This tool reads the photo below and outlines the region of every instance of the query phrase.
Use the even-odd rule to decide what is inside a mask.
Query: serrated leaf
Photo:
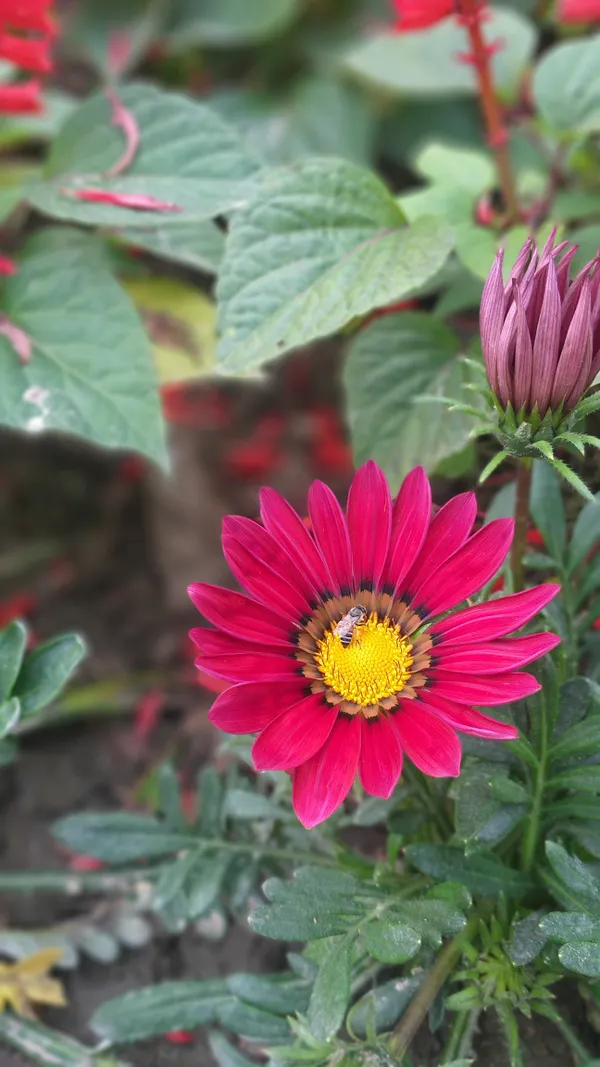
[[[544,120],[551,128],[572,134],[587,133],[600,129],[600,79],[598,67],[598,52],[600,45],[600,37],[595,36],[582,40],[560,43],[546,51],[535,70],[532,87],[535,101]]]
[[[412,958],[420,948],[421,942],[421,937],[412,927],[401,921],[395,921],[387,916],[366,925],[362,931],[365,947],[371,956],[379,961],[387,963],[400,963]]]
[[[60,841],[76,852],[115,864],[165,855],[184,849],[194,848],[195,840],[192,835],[171,831],[165,824],[150,816],[128,812],[84,813],[66,816],[53,824],[52,833]]]
[[[336,1033],[343,1021],[350,996],[351,939],[344,938],[335,943],[331,943],[329,952],[319,968],[318,974],[314,984],[308,1008],[308,1025],[313,1036],[318,1040],[327,1041]]]
[[[338,331],[354,318],[399,299],[423,284],[441,268],[451,249],[452,235],[444,223],[426,218],[407,228],[400,210],[381,182],[371,173],[343,160],[311,159],[272,173],[261,185],[252,201],[233,217],[217,289],[219,304],[219,326],[222,338],[216,358],[227,371],[248,370],[289,350]]]
[[[537,527],[540,531],[547,547],[554,560],[559,561],[563,559],[566,543],[566,524],[564,506],[559,481],[551,466],[542,460],[534,460],[533,465],[530,505],[531,514]]]
[[[360,885],[352,876],[336,871],[331,871],[308,867],[296,871],[293,880],[288,883],[276,878],[269,879],[263,888],[271,904],[254,908],[249,918],[251,928],[263,936],[283,940],[312,940],[345,933],[352,919],[357,920],[364,912],[364,905],[355,898]]]
[[[247,199],[260,171],[260,165],[245,148],[237,134],[207,107],[179,94],[171,93],[147,84],[130,84],[119,89],[119,100],[131,113],[140,130],[140,146],[133,161],[124,174],[109,179],[103,175],[120,160],[123,150],[123,134],[111,121],[111,104],[104,94],[93,95],[71,115],[53,143],[44,182],[30,183],[27,198],[43,213],[84,224],[121,227],[127,226],[157,228],[157,214],[101,203],[84,202],[69,195],[78,189],[91,188],[118,194],[142,194],[176,205],[178,223],[206,220],[235,207]]]
[[[443,323],[427,313],[402,312],[381,318],[362,330],[351,344],[344,371],[344,381],[348,398],[349,417],[357,465],[372,457],[383,467],[395,491],[406,470],[411,468],[413,454],[406,456],[405,440],[409,449],[410,431],[406,433],[407,421],[414,430],[414,423],[424,420],[430,435],[424,456],[421,452],[419,461],[431,470],[444,455],[435,445],[436,436],[424,409],[427,405],[413,402],[424,393],[434,393],[439,374],[447,369],[460,349],[459,338]],[[456,420],[440,403],[435,412],[437,428],[448,418]],[[457,438],[455,452],[464,443]]]
[[[153,347],[155,361],[159,382],[164,383],[183,381],[205,377],[213,371],[215,342],[215,306],[199,289],[180,281],[154,276],[150,278],[126,280],[123,284],[139,312]]]
[[[501,893],[510,898],[522,896],[530,885],[530,880],[525,874],[508,867],[494,856],[479,854],[465,859],[461,850],[448,845],[413,844],[408,846],[406,853],[408,859],[419,871],[437,879],[460,881],[476,896],[496,896]]]
[[[148,344],[132,303],[109,272],[103,247],[97,240],[77,231],[52,228],[30,237],[22,251],[18,272],[3,282],[2,312],[32,340],[32,357],[28,364],[22,365],[8,340],[0,336],[0,353],[4,361],[3,389],[0,401],[0,423],[34,433],[52,429],[83,436],[105,447],[129,449],[143,453],[161,464],[167,461],[155,370]]]
[[[0,699],[6,700],[10,695],[22,665],[27,643],[27,630],[23,622],[15,621],[0,632]]]
[[[55,638],[37,647],[25,659],[13,688],[14,695],[19,698],[23,718],[30,717],[49,705],[60,692],[86,653],[86,647],[82,638],[75,634],[66,634]]]
[[[298,13],[298,0],[252,0],[252,4],[244,0],[174,0],[171,11],[167,37],[170,50],[176,52],[186,51],[197,45],[215,48],[232,48],[251,45],[281,33]]]

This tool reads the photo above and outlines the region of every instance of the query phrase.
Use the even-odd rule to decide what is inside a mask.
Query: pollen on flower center
[[[413,660],[413,647],[408,638],[400,633],[399,627],[388,618],[380,619],[374,611],[362,626],[357,626],[348,645],[344,646],[334,627],[328,630],[318,642],[314,658],[327,688],[332,689],[344,699],[352,703],[364,706],[371,706],[403,689],[410,677]]]

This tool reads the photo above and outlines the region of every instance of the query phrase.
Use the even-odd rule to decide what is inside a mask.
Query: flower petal
[[[223,520],[223,536],[233,536],[240,546],[245,547],[255,558],[266,566],[285,582],[289,581],[291,558],[279,542],[257,522],[241,516],[226,516]],[[304,565],[297,565],[293,571],[293,585],[297,592],[297,601],[301,602],[299,597],[303,594],[305,607],[309,608],[314,598],[314,591]]]
[[[286,619],[297,625],[299,621],[308,611],[305,597],[288,582],[279,577],[272,569],[267,566],[233,536],[224,534],[222,540],[223,553],[235,578],[255,599],[268,608],[279,613]]]
[[[206,627],[197,627],[189,631],[189,636],[199,650],[209,656],[226,656],[244,653],[255,654],[267,651],[252,643],[226,633]],[[294,646],[288,644],[290,659],[294,654]],[[282,656],[286,656],[283,646],[276,654]]]
[[[372,461],[368,461],[355,475],[349,490],[347,506],[347,520],[352,548],[354,572],[357,589],[375,589],[379,586],[389,548],[392,516],[391,498],[387,480],[378,466]]]
[[[333,729],[321,750],[294,771],[293,782],[293,804],[297,817],[306,828],[311,828],[326,819],[339,807],[352,787],[358,766],[361,743],[361,724],[359,715],[352,716],[338,715]]]
[[[190,585],[187,590],[191,600],[198,609],[211,623],[227,633],[246,640],[267,645],[280,645],[289,646],[294,629],[280,620],[276,614],[250,598],[231,590],[201,582]]]
[[[299,679],[276,684],[269,682],[249,682],[231,686],[218,696],[208,714],[208,718],[217,727],[226,732],[237,734],[253,733],[264,729],[280,714],[306,696],[308,687]]]
[[[518,738],[518,729],[511,724],[503,722],[484,715],[475,709],[467,706],[453,704],[431,693],[427,693],[427,705],[454,729],[466,734],[488,739],[509,740]]]
[[[359,776],[363,787],[368,794],[379,797],[388,798],[394,790],[401,773],[403,760],[402,752],[397,733],[387,718],[382,715],[372,718],[361,717],[361,746],[359,764]]]
[[[416,559],[414,567],[408,574],[404,583],[405,590],[414,591],[449,557],[461,547],[468,537],[476,517],[477,507],[475,493],[469,492],[454,497],[443,506],[432,519],[421,550]]]
[[[554,598],[560,590],[560,585],[548,583],[540,585],[529,590],[488,601],[452,614],[434,625],[429,632],[433,635],[443,635],[444,641],[453,644],[498,638],[517,630],[528,622]]]
[[[434,777],[454,777],[459,774],[462,753],[460,742],[455,733],[444,721],[430,710],[420,701],[412,701],[400,702],[400,709],[393,717],[391,721],[398,734],[403,749],[412,762],[424,773]]]
[[[431,518],[431,490],[429,481],[423,468],[417,467],[406,476],[397,495],[393,510],[390,548],[383,575],[383,585],[391,595],[395,595],[416,559],[424,543]]]
[[[497,571],[505,558],[513,538],[514,524],[513,519],[497,519],[489,523],[472,536],[439,570],[428,577],[412,596],[415,609],[422,618],[443,612],[466,599],[485,584]]]
[[[313,529],[319,548],[337,588],[344,594],[352,592],[354,588],[351,545],[345,517],[337,500],[330,488],[321,481],[314,481],[309,489],[309,512]]]
[[[340,591],[335,588],[330,574],[313,538],[301,518],[287,501],[275,490],[269,487],[263,487],[260,492],[261,517],[266,529],[284,548],[296,566],[304,569],[310,578],[314,591],[324,599]]]
[[[306,761],[322,748],[333,728],[339,711],[324,700],[323,694],[319,693],[305,697],[298,703],[284,711],[265,728],[253,744],[252,755],[257,771],[278,770],[289,770],[298,766]]]
[[[447,671],[470,674],[475,666],[477,674],[495,674],[517,669],[546,654],[560,643],[560,637],[551,633],[542,633],[515,638],[506,638],[491,642],[456,646],[447,646],[443,644],[436,646],[434,654],[434,663]]]
[[[288,657],[262,653],[255,651],[244,651],[236,654],[225,654],[203,655],[195,661],[195,667],[207,673],[234,682],[259,681],[288,681],[295,677],[300,678],[300,670],[298,662],[292,657]]]
[[[509,672],[499,675],[478,677],[474,674],[458,680],[455,674],[441,670],[429,670],[427,686],[422,695],[426,701],[429,689],[441,697],[460,704],[474,704],[482,706],[492,706],[524,698],[540,690],[540,684],[533,675],[523,672]]]

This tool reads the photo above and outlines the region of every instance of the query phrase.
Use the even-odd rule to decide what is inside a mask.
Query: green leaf
[[[508,867],[492,855],[477,855],[465,858],[461,850],[448,845],[412,844],[406,850],[407,859],[420,871],[436,879],[460,881],[477,896],[487,896],[494,897],[501,893],[510,898],[521,896],[531,884],[528,877],[520,872]]]
[[[582,942],[564,945],[559,949],[558,956],[565,967],[578,973],[595,978],[600,977],[600,941],[595,942]]]
[[[225,814],[235,819],[248,820],[261,820],[265,819],[289,821],[295,821],[295,815],[289,810],[281,807],[265,796],[246,789],[233,788],[228,790],[225,796],[224,809]]]
[[[600,492],[595,497],[594,502],[587,503],[580,511],[575,522],[569,548],[568,565],[571,572],[579,566],[600,538]]]
[[[218,285],[220,331],[222,335],[218,358],[227,371],[248,370],[289,350],[334,332],[377,307],[399,300],[433,276],[445,262],[451,247],[451,235],[445,224],[427,218],[406,229],[401,211],[378,178],[346,161],[313,159],[267,176],[250,203],[233,217]]]
[[[600,936],[600,923],[582,913],[550,912],[544,916],[539,925],[546,938],[563,942],[595,940]]]
[[[156,857],[194,847],[195,841],[192,835],[171,831],[162,823],[151,816],[129,812],[71,814],[57,821],[52,828],[53,836],[75,851],[114,864],[119,864],[139,859]]]
[[[205,914],[215,902],[219,894],[232,858],[225,852],[217,853],[205,852],[199,857],[195,869],[190,874],[187,890],[189,899],[188,906],[188,911],[190,918],[195,919]]]
[[[547,788],[552,789],[567,789],[577,791],[582,791],[596,793],[600,790],[600,766],[595,765],[587,766],[574,767],[553,776],[548,780]]]
[[[217,1010],[232,998],[224,978],[205,981],[176,981],[166,982],[133,991],[104,1002],[92,1015],[90,1026],[99,1038],[114,1043],[127,1043],[182,1029],[192,1029],[216,1020]]]
[[[432,95],[443,97],[453,94],[474,93],[476,89],[475,73],[471,67],[457,62],[457,53],[469,51],[470,45],[465,29],[452,19],[445,19],[430,29],[408,34],[376,33],[362,36],[358,43],[343,57],[344,68],[361,81],[377,89],[407,97],[420,97]],[[486,26],[486,39],[503,39],[504,47],[493,56],[492,64],[495,84],[507,91],[515,88],[522,72],[535,50],[537,34],[531,22],[516,12],[499,8],[490,10],[490,19]]]
[[[225,236],[213,221],[178,222],[168,220],[157,225],[155,219],[155,227],[137,228],[133,226],[114,230],[114,236],[133,247],[146,250],[165,260],[184,264],[197,270],[212,274],[218,272],[224,252]]]
[[[27,630],[23,622],[15,621],[0,632],[0,699],[5,700],[10,696],[22,665],[27,643]]]
[[[550,465],[542,460],[534,460],[530,504],[531,515],[537,527],[543,536],[545,544],[555,561],[561,561],[564,557],[566,542],[566,523],[560,483]]]
[[[597,754],[600,746],[600,716],[592,716],[576,724],[565,731],[553,745],[550,754],[551,763],[555,764],[569,759],[593,756]]]
[[[22,365],[8,340],[0,336],[0,353],[4,362],[3,387],[0,402],[0,422],[35,433],[46,429],[81,435],[105,447],[135,449],[162,464],[167,460],[156,379],[149,348],[135,309],[106,266],[104,246],[86,234],[72,230],[51,228],[30,238],[22,254],[18,272],[3,283],[2,311],[14,325],[25,332],[32,341],[32,357],[28,365]]]
[[[299,7],[298,0],[254,0],[250,3],[245,0],[173,0],[167,37],[170,50],[174,52],[182,52],[199,45],[214,48],[233,48],[251,45],[282,33],[298,13]]]
[[[372,957],[379,961],[387,963],[400,963],[412,958],[419,949],[421,944],[421,937],[413,928],[406,924],[387,917],[384,917],[366,925],[363,931],[364,946]]]
[[[553,734],[553,747],[556,743],[558,738],[584,718],[589,711],[592,694],[590,683],[586,677],[575,677],[570,679],[561,686],[559,692],[559,711]]]
[[[348,1025],[358,1037],[366,1037],[369,1028],[379,1034],[393,1029],[422,983],[422,976],[418,975],[411,977],[401,977],[385,983],[370,991],[357,1001],[348,1014]]]
[[[496,180],[495,168],[491,156],[483,151],[453,147],[443,143],[429,143],[415,158],[415,169],[426,179],[434,183],[448,184],[452,187],[464,189],[475,197],[493,188]]]
[[[72,114],[54,142],[48,163],[46,181],[29,185],[28,198],[40,211],[62,219],[69,219],[88,225],[148,227],[154,229],[164,221],[156,212],[147,212],[105,204],[80,201],[68,193],[84,187],[114,193],[148,195],[178,206],[176,221],[181,225],[210,218],[231,209],[246,199],[259,173],[260,165],[246,150],[237,134],[207,107],[180,95],[167,92],[147,84],[132,84],[119,89],[119,99],[135,118],[140,132],[140,147],[126,173],[110,178],[104,175],[119,161],[124,149],[122,132],[111,123],[111,106],[104,93],[91,97]]]
[[[211,1051],[219,1067],[256,1067],[256,1061],[249,1059],[241,1054],[226,1038],[220,1031],[212,1030],[207,1035]]]
[[[563,904],[567,900],[567,905],[572,907],[574,902],[584,911],[594,914],[600,913],[600,880],[584,863],[575,856],[569,855],[564,848],[555,842],[546,841],[546,854],[553,870],[567,890],[567,895],[557,896]]]
[[[75,634],[66,634],[55,638],[39,646],[26,657],[13,688],[14,695],[20,699],[23,718],[30,717],[49,705],[61,691],[86,653],[86,647],[82,638]]]
[[[285,1019],[238,1000],[233,999],[220,1005],[217,1012],[218,1020],[228,1029],[247,1040],[265,1042],[279,1042],[289,1040],[291,1035],[289,1025]]]
[[[234,974],[226,979],[228,987],[237,997],[251,1004],[278,1015],[290,1015],[299,1011],[304,1012],[308,1006],[312,982],[297,977],[284,972],[276,976],[267,977],[248,973]]]
[[[74,1039],[38,1022],[7,1013],[0,1015],[0,1042],[5,1043],[20,1053],[24,1057],[23,1061],[41,1067],[82,1067],[85,1063],[92,1067],[128,1067],[128,1065],[116,1060],[111,1054],[105,1054],[99,1059],[95,1059],[93,1051]]]
[[[525,815],[528,796],[517,783],[509,783],[506,774],[509,768],[505,768],[505,776],[495,765],[477,761],[464,767],[455,788],[457,834],[468,845],[467,852],[474,851],[474,847],[483,848],[491,846],[511,832]],[[517,803],[509,802],[502,792],[503,785],[509,785],[509,797],[512,793],[510,786],[517,787],[519,799]]]
[[[67,53],[92,64],[103,78],[109,80],[117,74],[121,76],[139,63],[148,47],[160,35],[165,5],[163,0],[78,0],[77,6],[69,12],[66,22],[64,38],[61,42]],[[126,46],[115,70],[113,41],[126,41]]]
[[[532,89],[535,101],[543,119],[552,128],[575,136],[579,133],[587,133],[600,129],[600,78],[598,60],[599,36],[586,39],[561,43],[545,52],[534,73]]]
[[[20,702],[17,698],[13,698],[0,704],[0,740],[6,737],[14,728],[20,719],[21,713],[21,706]]]
[[[350,995],[350,976],[352,939],[344,938],[330,944],[328,953],[321,965],[313,988],[308,1009],[308,1022],[311,1033],[316,1039],[325,1041],[333,1037],[343,1022]]]
[[[550,935],[546,933],[542,922],[543,912],[535,911],[525,918],[515,923],[512,929],[509,953],[510,957],[514,964],[521,967],[534,961],[544,947]]]
[[[359,919],[364,913],[364,906],[356,897],[361,884],[351,876],[338,871],[330,871],[318,868],[304,867],[295,872],[293,880],[288,883],[276,878],[269,879],[262,888],[271,903],[254,909],[249,918],[252,929],[263,936],[280,940],[311,940],[346,933],[350,923]]]
[[[379,319],[360,331],[350,346],[344,374],[353,444],[357,465],[372,457],[382,466],[392,484],[392,492],[396,489],[404,473],[413,465],[414,451],[405,459],[403,448],[406,421],[423,420],[423,405],[413,402],[424,393],[431,393],[440,371],[446,370],[460,349],[460,341],[446,325],[429,314],[416,312],[400,312]],[[418,461],[431,469],[442,457],[437,450],[434,460],[422,455]],[[446,409],[439,403],[436,413],[437,426],[449,416]],[[431,424],[425,415],[431,437],[435,439]]]

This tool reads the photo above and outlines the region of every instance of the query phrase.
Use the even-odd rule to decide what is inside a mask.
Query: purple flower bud
[[[488,380],[494,395],[504,409],[511,405],[514,412],[525,418],[536,410],[542,419],[549,410],[566,414],[575,407],[600,370],[600,253],[571,281],[570,267],[577,248],[564,242],[554,247],[556,232],[553,230],[540,253],[531,237],[525,242],[505,285],[502,272],[503,252],[499,252],[489,274],[483,291],[480,313],[481,338]]]

